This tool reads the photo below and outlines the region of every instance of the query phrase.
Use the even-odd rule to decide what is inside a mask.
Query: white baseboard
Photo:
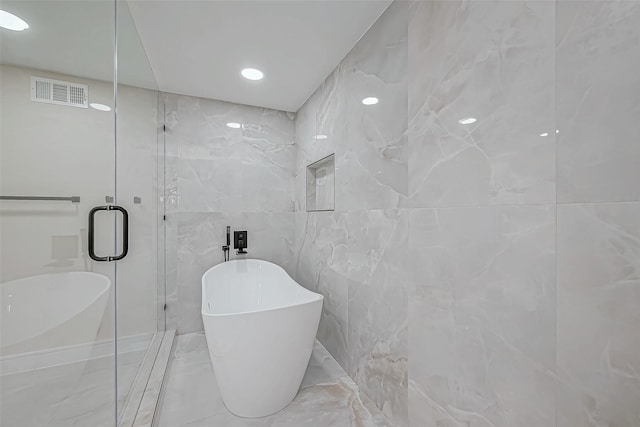
[[[105,340],[98,342],[74,345],[8,356],[0,357],[0,375],[2,376],[54,366],[77,362],[114,355],[114,340]],[[145,351],[153,337],[154,333],[118,338],[118,354],[122,354],[137,351]]]

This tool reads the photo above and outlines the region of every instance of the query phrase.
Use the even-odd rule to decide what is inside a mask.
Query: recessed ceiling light
[[[559,134],[559,130],[557,128],[556,133],[557,134]]]
[[[362,102],[365,105],[374,105],[378,103],[379,101],[379,99],[375,97],[367,97],[363,99]]]
[[[541,137],[545,137],[549,135],[546,131],[545,133],[541,133],[540,135]]]
[[[319,140],[324,140],[328,138],[328,136],[323,134],[317,134],[319,135],[315,135],[314,139]]]
[[[0,10],[0,27],[11,30],[16,31],[22,31],[29,28],[29,25],[23,20],[17,16],[3,10]]]
[[[237,129],[241,128],[241,124],[240,123],[232,122],[228,122],[230,123],[226,123],[226,126],[230,128]]]
[[[257,69],[251,68],[246,68],[241,71],[242,76],[250,80],[261,80],[264,76],[263,72]]]
[[[474,123],[478,120],[476,118],[470,117],[468,118],[460,119],[458,122],[461,124],[465,125]]]
[[[111,107],[108,106],[103,104],[95,103],[91,103],[90,106],[95,109],[101,111],[111,111]]]

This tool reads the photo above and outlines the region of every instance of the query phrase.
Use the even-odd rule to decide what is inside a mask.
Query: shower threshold
[[[151,427],[153,422],[170,356],[175,335],[175,330],[155,333],[142,364],[134,381],[127,400],[123,408],[118,425],[120,427]]]

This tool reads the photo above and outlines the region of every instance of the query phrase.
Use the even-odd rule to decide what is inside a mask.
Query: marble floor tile
[[[222,402],[220,394],[214,379],[214,374],[210,361],[205,338],[203,332],[177,336],[175,353],[170,363],[169,371],[165,375],[166,384],[159,408],[160,418],[159,426],[172,426],[187,425],[191,422],[206,418],[226,410]]]
[[[299,394],[287,408],[271,416],[255,419],[248,419],[235,416],[224,407],[210,362],[204,334],[196,333],[178,336],[175,356],[170,369],[164,395],[160,403],[158,427],[209,427],[214,426],[237,427],[297,427],[310,426],[314,427],[377,426],[393,426],[389,422],[368,398],[360,392],[357,386],[317,340]]]

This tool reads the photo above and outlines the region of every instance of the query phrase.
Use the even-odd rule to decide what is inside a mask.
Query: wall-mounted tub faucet
[[[230,226],[226,226],[226,245],[223,245],[222,248],[224,255],[224,262],[229,261],[230,240]]]
[[[246,254],[247,252],[245,250],[247,246],[247,231],[234,231],[234,246],[237,250],[237,254]]]

